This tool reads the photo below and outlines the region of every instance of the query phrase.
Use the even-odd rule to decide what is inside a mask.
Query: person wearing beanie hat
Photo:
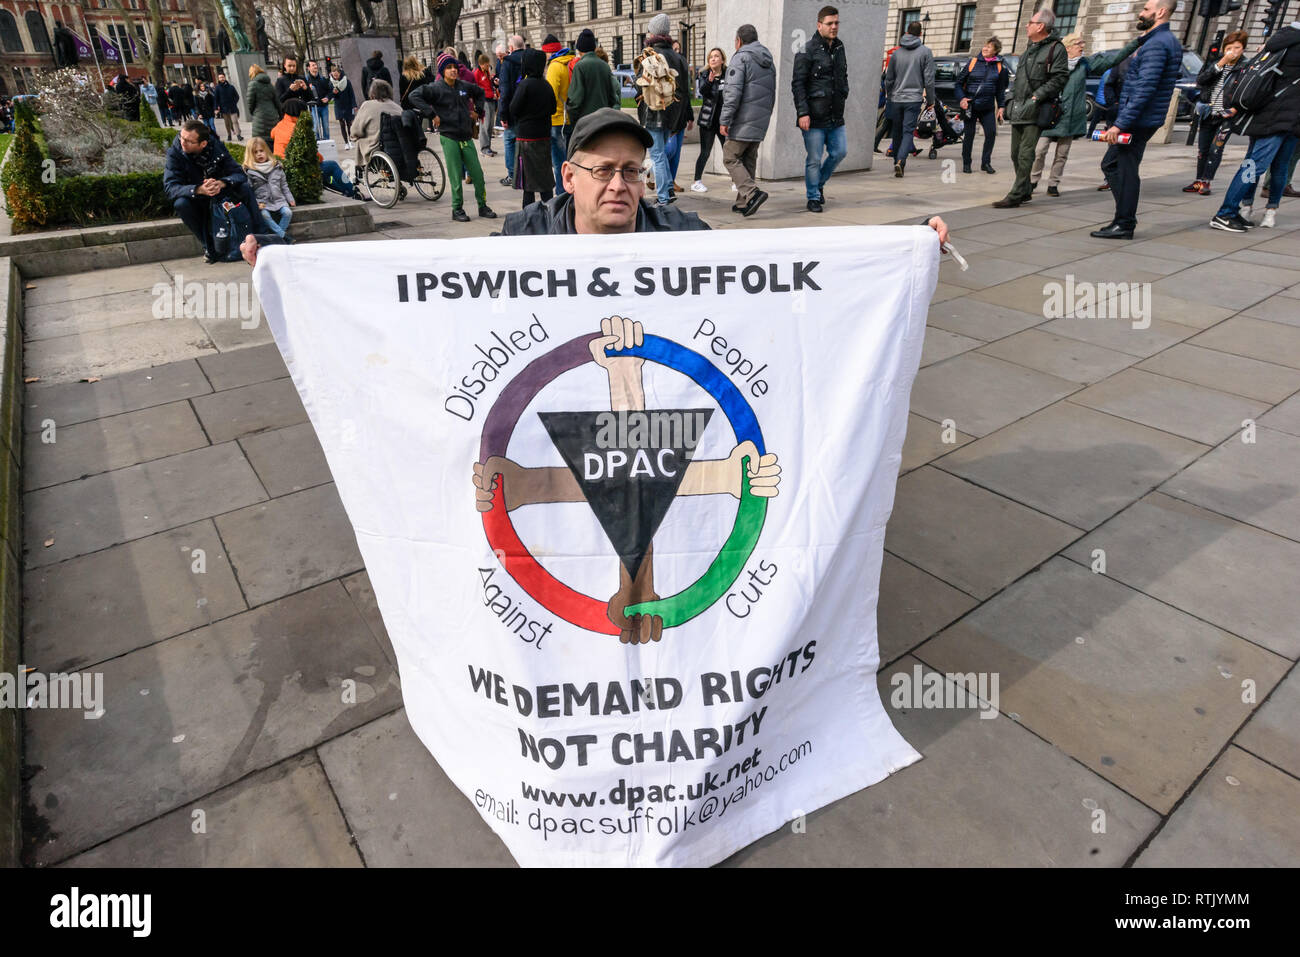
[[[621,97],[616,95],[610,66],[594,53],[596,46],[595,36],[590,29],[583,29],[575,43],[580,55],[571,66],[571,73],[566,102],[568,121],[573,125],[586,116],[602,108],[618,108],[621,104]]]
[[[664,206],[675,201],[675,179],[683,132],[693,126],[694,114],[690,105],[693,92],[690,71],[683,57],[672,48],[672,39],[666,32],[671,29],[671,22],[667,14],[658,14],[650,20],[645,50],[633,63],[640,79],[647,60],[657,64],[659,55],[674,74],[675,91],[672,102],[666,108],[650,109],[643,94],[638,96],[638,118],[653,138],[650,154],[654,166],[655,183],[659,205]]]
[[[476,119],[484,115],[484,92],[478,84],[466,82],[459,78],[459,65],[455,57],[444,53],[437,58],[438,76],[430,82],[409,90],[410,107],[425,117],[433,119],[435,129],[439,132],[452,196],[452,219],[459,222],[468,222],[469,218],[463,209],[463,194],[466,176],[473,185],[480,218],[495,218],[497,214],[487,205],[485,182],[473,139],[473,125]]]
[[[560,44],[553,34],[548,34],[542,48],[548,59],[544,77],[551,87],[555,96],[556,107],[551,119],[551,157],[557,193],[563,194],[561,168],[566,156],[568,134],[572,127],[572,121],[566,122],[566,103],[570,80],[570,66],[576,58],[572,50]]]

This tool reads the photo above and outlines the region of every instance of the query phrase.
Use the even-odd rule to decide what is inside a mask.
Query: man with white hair
[[[517,85],[523,77],[522,57],[525,41],[521,35],[516,34],[508,38],[509,51],[503,46],[498,46],[499,63],[497,72],[498,84],[498,120],[503,128],[504,158],[507,175],[500,180],[501,186],[513,186],[514,167],[516,158],[516,136],[509,106]]]
[[[1055,15],[1051,9],[1043,7],[1032,16],[1026,28],[1029,44],[1022,55],[1014,80],[1010,121],[1012,126],[1011,154],[1016,176],[1015,182],[1006,196],[992,204],[995,208],[1013,208],[1029,201],[1032,193],[1031,174],[1038,140],[1044,127],[1051,125],[1051,114],[1058,106],[1058,99],[1069,77],[1068,55],[1055,31]]]

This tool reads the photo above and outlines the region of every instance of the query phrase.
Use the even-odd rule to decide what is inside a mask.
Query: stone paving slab
[[[319,755],[367,866],[513,867],[514,860],[468,799],[451,782],[410,727],[404,711],[398,711],[321,745]]]
[[[968,269],[963,272],[955,262],[949,261],[942,262],[940,268],[940,277],[947,283],[970,289],[983,289],[994,286],[1011,279],[1037,272],[1041,268],[1034,263],[1016,262],[999,258],[994,255],[975,256],[968,264]],[[998,232],[1008,227],[999,227]]]
[[[224,443],[28,493],[23,497],[27,567],[38,567],[131,540],[264,500],[266,493],[235,443]],[[42,547],[51,538],[51,546]]]
[[[1276,364],[1234,355],[1186,343],[1181,343],[1138,363],[1137,368],[1180,380],[1269,403],[1277,403],[1300,389],[1300,371]]]
[[[881,665],[891,662],[908,652],[978,604],[977,600],[886,551],[883,558],[877,615],[877,628]]]
[[[1056,318],[1039,326],[1043,332],[1080,340],[1115,351],[1123,352],[1139,358],[1146,358],[1196,334],[1196,327],[1156,318],[1151,318],[1146,328],[1133,328],[1132,320],[1106,317],[1088,318]]]
[[[1300,309],[1297,305],[1296,300],[1283,294],[1278,294],[1263,300],[1242,311],[1242,315],[1249,317],[1295,326],[1300,326]]]
[[[886,549],[962,591],[984,600],[1060,550],[1080,534],[1076,528],[978,487],[929,465],[900,477],[893,511],[887,530]]]
[[[1300,436],[1300,394],[1296,394],[1278,405],[1259,419],[1259,425],[1295,436]]]
[[[246,610],[246,606],[215,527],[208,519],[61,563],[27,571],[24,582],[24,648],[29,664],[44,671],[82,668]]]
[[[1059,556],[921,646],[914,654],[929,666],[948,674],[987,670],[1000,675],[1000,711],[1017,715],[1020,723],[1162,814],[1168,813],[1251,712],[1253,705],[1242,702],[1241,678],[1253,678],[1261,692],[1279,682],[1289,664],[1284,659]]]
[[[1287,678],[1273,690],[1272,694],[1237,737],[1235,744],[1300,779],[1300,671],[1293,668]]]
[[[1053,405],[947,455],[937,467],[1080,528],[1092,528],[1142,496],[1208,450],[1206,446],[1065,401]]]
[[[215,390],[226,390],[288,376],[287,368],[277,346],[273,343],[204,357],[197,361]]]
[[[287,760],[156,819],[69,860],[65,867],[359,867],[363,865],[325,775],[315,756],[301,756]],[[202,833],[194,833],[201,820]]]
[[[223,442],[253,433],[277,429],[307,421],[306,413],[296,388],[289,378],[280,378],[213,393],[194,400],[195,410],[207,434],[214,443]]]
[[[151,289],[157,283],[171,284],[172,277],[160,263],[148,263],[86,273],[47,277],[30,281],[30,288],[25,289],[24,304],[28,307],[102,297],[124,292]]]
[[[1037,329],[1027,329],[1023,331],[983,346],[977,351],[988,355],[1073,382],[1089,385],[1135,363],[1136,359],[1131,355]]]
[[[920,371],[914,382],[911,398],[911,411],[934,421],[954,420],[961,431],[977,436],[983,436],[1036,411],[1079,389],[1078,384],[981,354],[967,353]]]
[[[352,527],[332,482],[225,514],[215,520],[229,552],[230,560],[250,606],[255,606],[361,569],[363,564]]]
[[[1150,494],[1064,552],[1066,556],[1092,568],[1096,548],[1104,550],[1106,575],[1293,660],[1300,656],[1300,591],[1278,569],[1300,567],[1300,544],[1160,493]]]
[[[1001,714],[989,720],[970,710],[894,708],[890,701],[895,673],[911,678],[920,662],[909,655],[878,675],[879,693],[896,728],[925,759],[874,785],[807,816],[802,834],[787,826],[745,848],[726,862],[727,866],[782,867],[837,866],[954,867],[1054,866],[1069,867],[1121,867],[1160,820],[1154,812]],[[1094,808],[1106,813],[1106,833],[1093,833]]]
[[[1024,312],[969,297],[950,300],[939,304],[932,303],[927,320],[930,325],[947,331],[987,342],[1010,336],[1043,322],[1041,294],[1037,313]]]
[[[100,332],[140,323],[160,323],[162,319],[153,315],[154,294],[148,289],[136,289],[113,294],[65,302],[58,302],[34,306],[24,304],[24,337],[27,342],[90,332]]]
[[[118,834],[395,709],[401,702],[393,671],[340,584],[333,582],[116,659],[103,665],[104,717],[84,721],[80,712],[55,710],[28,713],[26,724],[26,761],[37,770],[30,782],[31,798],[49,838],[35,849],[38,863],[55,862]],[[347,677],[358,681],[357,704],[342,704],[341,681]]]
[[[55,385],[29,385],[26,391],[24,428],[29,432],[42,430],[45,419],[53,419],[59,428],[76,423],[142,409],[211,392],[212,388],[197,363],[192,358],[89,383],[78,382]]]
[[[238,441],[270,496],[276,497],[332,481],[332,476],[313,427],[308,421],[288,427],[244,436]]]
[[[1235,316],[1195,337],[1190,344],[1300,369],[1300,328],[1283,324],[1241,316]]]
[[[1072,396],[1071,401],[1208,445],[1214,445],[1242,429],[1243,420],[1256,418],[1269,408],[1268,404],[1177,380],[1172,380],[1140,369],[1126,369]]]
[[[1239,867],[1294,868],[1300,859],[1300,835],[1295,826],[1295,808],[1300,805],[1300,781],[1232,746],[1211,767],[1187,801],[1160,831],[1135,862],[1136,867],[1230,868]]]
[[[1300,453],[1300,437],[1259,427],[1254,444],[1243,443],[1239,437],[1230,438],[1186,470],[1163,484],[1161,490],[1171,495],[1300,542],[1300,474],[1295,467]]]
[[[23,370],[29,375],[37,375],[50,382],[68,382],[91,376],[107,376],[126,370],[167,363],[217,351],[208,334],[196,320],[187,317],[164,321],[142,322],[115,328],[80,333],[26,343]]]
[[[928,325],[925,331],[920,367],[924,367],[973,349],[981,344],[980,340],[961,335]]]
[[[179,401],[115,416],[56,428],[53,436],[55,440],[37,454],[28,453],[28,463],[23,476],[25,490],[41,488],[203,447],[208,441],[188,401]],[[40,434],[32,434],[27,441],[28,446],[45,443]]]
[[[943,425],[917,415],[909,413],[908,420],[908,429],[903,448],[901,471],[906,472],[919,467],[973,440],[972,436],[965,434],[954,428],[951,434],[952,442],[945,442],[945,429]]]
[[[397,658],[379,611],[376,598],[367,572],[363,570],[341,579],[343,584],[370,630],[392,665],[397,666]]]

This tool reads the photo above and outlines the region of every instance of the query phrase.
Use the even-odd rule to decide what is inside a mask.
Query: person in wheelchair
[[[389,82],[377,79],[372,82],[368,92],[369,98],[358,109],[352,124],[351,131],[353,139],[357,147],[357,171],[364,171],[373,152],[380,147],[381,115],[389,115],[399,118],[403,112],[402,108],[393,98],[393,89]]]

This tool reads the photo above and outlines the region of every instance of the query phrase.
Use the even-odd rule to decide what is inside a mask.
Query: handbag
[[[1058,95],[1054,100],[1039,103],[1034,124],[1042,130],[1051,129],[1059,122],[1063,115],[1063,109]],[[1057,45],[1053,45],[1047,54],[1046,69],[1050,72],[1052,59]]]

